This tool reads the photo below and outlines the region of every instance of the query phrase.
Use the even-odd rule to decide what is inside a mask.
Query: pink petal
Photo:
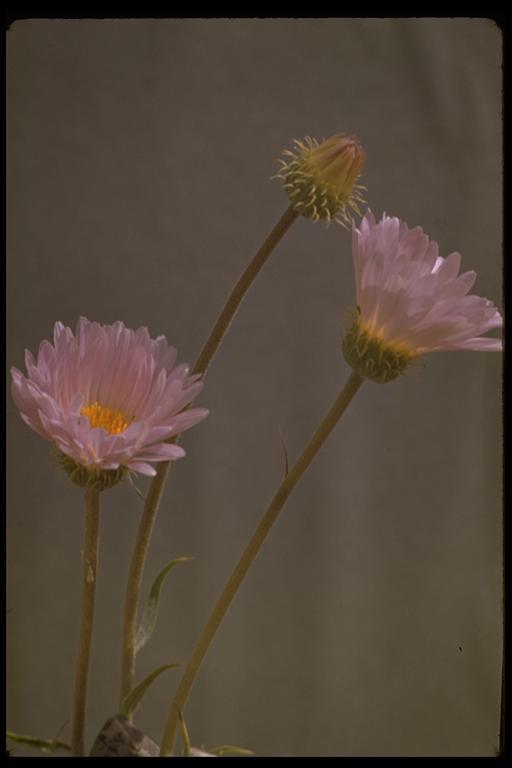
[[[59,449],[80,463],[98,468],[112,469],[123,466],[150,476],[155,474],[152,463],[180,459],[186,454],[181,446],[165,442],[169,437],[192,427],[209,414],[205,408],[187,408],[203,389],[200,375],[189,375],[189,366],[185,364],[175,366],[176,350],[168,345],[163,335],[152,340],[146,327],[130,330],[120,321],[104,326],[81,317],[77,323],[75,333],[58,321],[54,327],[53,345],[46,340],[40,344],[37,360],[28,350],[25,357],[27,378],[16,368],[12,368],[12,396],[24,421],[44,438],[55,443]],[[117,433],[110,432],[109,409],[113,417],[117,411],[128,425]],[[95,423],[97,410],[89,411],[92,422],[83,413],[84,406],[98,405],[107,410],[100,411],[102,421]]]

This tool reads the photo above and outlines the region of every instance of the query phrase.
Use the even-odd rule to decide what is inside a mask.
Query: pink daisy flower
[[[459,274],[462,256],[455,252],[444,258],[439,256],[437,243],[429,238],[420,227],[411,229],[397,218],[384,215],[378,223],[369,210],[362,219],[359,230],[353,223],[353,249],[358,315],[344,342],[344,350],[348,360],[361,374],[379,381],[385,381],[398,375],[412,358],[427,352],[462,349],[499,352],[503,347],[500,339],[482,337],[487,331],[502,327],[502,317],[494,304],[489,300],[469,293],[476,279],[476,272],[470,271]],[[398,362],[397,371],[379,371],[379,356],[393,368],[395,356]]]
[[[152,339],[144,326],[133,332],[120,321],[104,326],[80,317],[75,334],[60,322],[55,323],[53,345],[46,340],[41,342],[36,360],[27,349],[25,356],[27,376],[12,367],[12,395],[24,421],[42,437],[54,443],[63,455],[61,462],[79,484],[86,485],[101,473],[118,478],[127,470],[151,476],[156,474],[153,463],[163,461],[176,460],[186,455],[182,446],[166,443],[168,439],[192,427],[209,414],[206,408],[187,408],[203,388],[199,375],[189,376],[189,367],[185,364],[175,366],[177,351],[169,346],[164,336]],[[70,470],[74,465],[78,474],[75,478]]]

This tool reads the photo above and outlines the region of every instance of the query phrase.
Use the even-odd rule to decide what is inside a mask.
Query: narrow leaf
[[[129,470],[127,473],[127,478],[130,484],[137,494],[144,502],[146,501],[146,497],[144,495],[137,486],[134,481],[132,477],[132,474]]]
[[[250,756],[255,754],[252,751],[247,749],[235,746],[226,745],[208,749],[211,754],[221,757],[224,756],[236,755],[241,756]]]
[[[189,757],[191,749],[191,744],[189,735],[188,730],[181,711],[178,712],[179,723],[181,734],[184,752],[184,757]]]
[[[157,577],[152,586],[144,609],[142,619],[137,631],[135,642],[135,653],[138,653],[146,644],[152,635],[155,628],[158,616],[158,612],[161,588],[166,577],[169,572],[174,566],[193,559],[185,556],[174,559],[164,567]]]
[[[289,460],[287,448],[285,443],[283,434],[280,425],[278,425],[279,433],[282,446],[283,450],[285,467],[284,475],[285,479],[289,472]]]
[[[159,667],[152,672],[123,699],[121,710],[121,714],[130,719],[138,707],[144,696],[149,688],[158,676],[167,669],[178,667],[180,665],[176,663],[170,663],[172,664],[163,665]]]
[[[7,739],[35,748],[45,753],[51,753],[58,750],[65,751],[71,751],[71,747],[67,744],[54,739],[50,740],[41,739],[27,735],[18,734],[8,730],[6,732]]]

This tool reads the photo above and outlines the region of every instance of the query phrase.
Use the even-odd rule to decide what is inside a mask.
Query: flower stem
[[[72,734],[71,751],[74,756],[84,756],[84,731],[89,664],[92,639],[98,552],[99,536],[99,491],[88,489],[85,494],[85,505],[86,509],[83,563],[82,598],[81,608],[79,646],[76,668],[74,697],[72,719]]]
[[[354,397],[363,380],[356,372],[352,372],[343,389],[328,413],[296,462],[285,477],[256,529],[226,585],[207,622],[192,653],[170,708],[168,718],[161,745],[160,756],[168,756],[172,754],[177,726],[202,662],[226,613],[239,589],[245,576],[260,550],[263,543],[288,498]]]
[[[125,603],[122,649],[121,688],[121,703],[126,695],[132,690],[134,683],[135,657],[135,642],[137,627],[137,614],[144,568],[151,535],[170,467],[170,462],[160,462],[151,484],[137,533],[129,572]],[[205,374],[210,365],[235,314],[249,288],[275,248],[298,216],[291,205],[284,213],[248,265],[231,292],[194,366],[193,373]],[[172,441],[177,441],[178,435]]]
[[[134,686],[135,660],[136,653],[135,646],[137,627],[137,614],[144,567],[152,531],[160,503],[165,482],[172,462],[162,462],[157,469],[157,473],[150,486],[137,532],[136,539],[129,572],[125,603],[122,653],[120,712],[123,708],[123,700],[130,693]]]
[[[256,254],[250,262],[234,287],[209,336],[194,366],[193,373],[204,375],[209,367],[240,304],[253,282],[275,248],[299,215],[293,208],[293,206],[289,206],[277,223]]]

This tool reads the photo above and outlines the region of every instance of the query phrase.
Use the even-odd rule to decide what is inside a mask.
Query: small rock
[[[100,757],[159,757],[159,746],[151,739],[131,724],[125,716],[115,715],[107,720],[95,741],[89,756]]]

